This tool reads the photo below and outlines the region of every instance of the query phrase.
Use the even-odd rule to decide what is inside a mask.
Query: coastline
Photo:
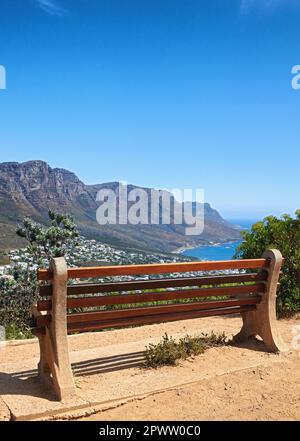
[[[187,245],[180,247],[174,250],[173,253],[176,254],[181,254],[186,251],[192,249],[199,248],[201,245],[199,246],[190,245]],[[207,246],[205,245],[203,245],[203,246]]]
[[[218,242],[208,242],[210,243],[195,246],[193,245],[186,245],[178,248],[174,251],[172,252],[175,254],[180,254],[184,253],[184,252],[192,249],[196,249],[204,247],[214,247],[221,246],[227,244],[231,244],[236,242],[240,242],[237,240],[228,240],[230,241]]]

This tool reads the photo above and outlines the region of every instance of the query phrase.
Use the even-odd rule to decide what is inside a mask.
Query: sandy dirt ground
[[[69,403],[59,403],[43,388],[38,379],[36,370],[39,354],[37,342],[13,343],[0,350],[0,419],[32,419],[125,420],[263,420],[300,420],[300,350],[293,347],[292,341],[296,327],[300,326],[300,320],[283,320],[279,322],[279,328],[290,350],[282,354],[270,354],[265,352],[262,342],[250,342],[242,346],[229,346],[210,349],[200,356],[180,362],[177,367],[164,367],[154,370],[143,369],[143,350],[149,342],[157,342],[165,332],[176,338],[185,334],[195,335],[201,332],[225,332],[229,338],[241,328],[241,318],[213,317],[127,329],[78,335],[69,338],[70,355],[77,389],[77,398]]]
[[[1,398],[0,399],[0,421],[9,421],[10,419],[10,413],[9,409]]]
[[[253,368],[199,381],[190,385],[183,386],[170,391],[165,391],[143,399],[138,399],[123,405],[79,419],[83,421],[136,420],[171,420],[175,421],[194,420],[300,420],[300,371],[299,366],[300,358],[294,360],[290,360],[267,367]]]

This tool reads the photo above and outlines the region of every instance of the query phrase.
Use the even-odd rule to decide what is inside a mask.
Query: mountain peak
[[[6,162],[0,163],[0,168],[5,168],[9,167],[16,168],[29,168],[37,166],[41,166],[50,168],[50,167],[47,163],[47,162],[40,160],[28,160],[30,161],[22,162]]]

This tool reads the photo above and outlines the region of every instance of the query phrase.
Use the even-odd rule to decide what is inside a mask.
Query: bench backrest
[[[53,270],[39,270],[38,279],[51,284],[40,286],[40,295],[42,299],[37,302],[37,310],[43,313],[36,318],[36,326],[40,329],[50,325],[55,312],[53,294],[59,292],[58,296],[66,298],[65,302],[60,298],[60,308],[65,308],[67,331],[70,333],[154,323],[217,315],[244,313],[254,310],[261,301],[265,292],[269,271],[270,260],[266,258],[208,262],[193,262],[157,264],[68,268],[58,274]],[[119,281],[111,280],[115,276],[135,276],[139,279]],[[110,278],[110,280],[95,283],[84,283],[84,279]],[[76,278],[78,283],[67,283]],[[152,276],[146,280],[140,276]]]

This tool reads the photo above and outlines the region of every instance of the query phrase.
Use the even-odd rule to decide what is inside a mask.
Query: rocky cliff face
[[[90,198],[84,184],[79,180],[75,174],[63,169],[51,169],[48,164],[42,161],[30,161],[22,164],[14,162],[4,163],[0,164],[0,190],[5,193],[16,203],[20,203],[32,210],[37,209],[38,213],[49,208],[52,204],[54,209],[59,203],[63,206],[72,205],[77,198],[82,197]],[[22,205],[19,210],[22,211]]]
[[[75,174],[67,170],[51,167],[43,161],[30,161],[23,163],[12,162],[0,164],[0,249],[7,248],[19,245],[13,233],[13,227],[26,216],[30,216],[37,221],[47,224],[47,213],[49,209],[72,214],[83,235],[88,237],[102,240],[108,243],[120,246],[163,251],[171,251],[179,247],[189,245],[195,246],[213,241],[225,241],[239,238],[239,231],[223,219],[217,211],[211,208],[209,204],[205,204],[204,208],[205,216],[205,230],[200,236],[185,236],[183,225],[125,225],[112,225],[100,226],[96,221],[96,211],[99,205],[96,201],[97,191],[102,188],[110,188],[115,190],[118,186],[118,182],[88,186],[78,179]],[[129,186],[129,190],[135,187]],[[145,189],[150,193],[151,189]],[[179,204],[177,209],[181,209]]]

